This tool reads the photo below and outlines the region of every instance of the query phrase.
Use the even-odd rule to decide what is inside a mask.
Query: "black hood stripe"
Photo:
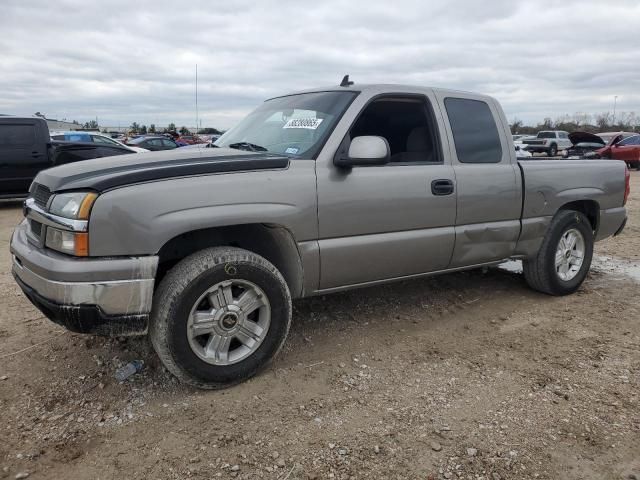
[[[119,187],[145,182],[186,176],[233,172],[288,168],[290,158],[265,154],[253,155],[246,157],[235,155],[226,156],[186,158],[111,167],[81,173],[64,177],[60,184],[55,186],[56,191],[76,189],[86,189],[95,190],[100,192]]]

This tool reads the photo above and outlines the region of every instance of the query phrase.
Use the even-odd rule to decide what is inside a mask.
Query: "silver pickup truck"
[[[81,162],[45,170],[35,178],[24,206],[25,219],[12,236],[13,275],[25,294],[48,318],[76,332],[123,335],[148,333],[163,364],[181,380],[203,388],[221,388],[252,376],[279,351],[289,330],[293,299],[382,283],[496,264],[512,258],[523,259],[525,279],[533,289],[552,295],[570,294],[578,289],[590,269],[594,242],[619,233],[627,222],[624,205],[629,192],[628,173],[623,162],[607,160],[517,162],[507,120],[497,101],[488,96],[439,89],[390,85],[354,85],[345,81],[342,86],[323,88],[277,97],[265,102],[210,147],[130,155]]]

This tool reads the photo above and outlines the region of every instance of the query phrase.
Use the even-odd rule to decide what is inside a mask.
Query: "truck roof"
[[[4,115],[0,115],[0,122],[5,122],[9,123],[17,121],[35,121],[46,122],[46,120],[41,117],[35,116],[24,116]]]
[[[437,87],[421,86],[398,84],[354,84],[347,86],[338,86],[334,85],[330,86],[307,89],[276,96],[269,98],[279,98],[287,96],[300,94],[333,91],[348,91],[374,94],[415,93],[419,93],[427,91],[433,91],[445,95],[471,95],[478,98],[492,99],[491,96],[474,92],[451,89],[446,89]]]

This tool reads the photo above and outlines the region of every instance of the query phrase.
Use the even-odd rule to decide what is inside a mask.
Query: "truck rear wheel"
[[[538,291],[552,295],[565,295],[575,292],[583,282],[589,270],[593,253],[593,229],[587,217],[582,213],[570,210],[559,211],[553,219],[549,227],[548,231],[536,256],[523,262],[524,276],[530,287]]]
[[[283,345],[291,323],[291,298],[287,284],[278,270],[264,258],[246,250],[228,247],[216,247],[200,251],[184,259],[168,272],[155,293],[149,331],[151,341],[164,366],[182,381],[200,388],[217,389],[233,385],[253,376],[273,358]]]

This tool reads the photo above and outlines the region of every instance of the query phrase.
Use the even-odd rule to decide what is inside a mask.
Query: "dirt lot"
[[[145,339],[107,339],[70,334],[43,318],[18,290],[11,277],[8,244],[12,229],[22,216],[16,203],[0,207],[0,478],[99,479],[115,478],[202,479],[222,478],[309,479],[392,478],[441,479],[640,479],[640,173],[633,171],[629,225],[622,236],[597,244],[595,267],[578,294],[556,299],[528,290],[520,274],[498,269],[453,274],[295,302],[293,329],[284,351],[265,372],[245,384],[220,392],[202,392],[180,385],[160,366]],[[121,385],[113,378],[114,369],[133,359],[144,359],[145,369]]]

